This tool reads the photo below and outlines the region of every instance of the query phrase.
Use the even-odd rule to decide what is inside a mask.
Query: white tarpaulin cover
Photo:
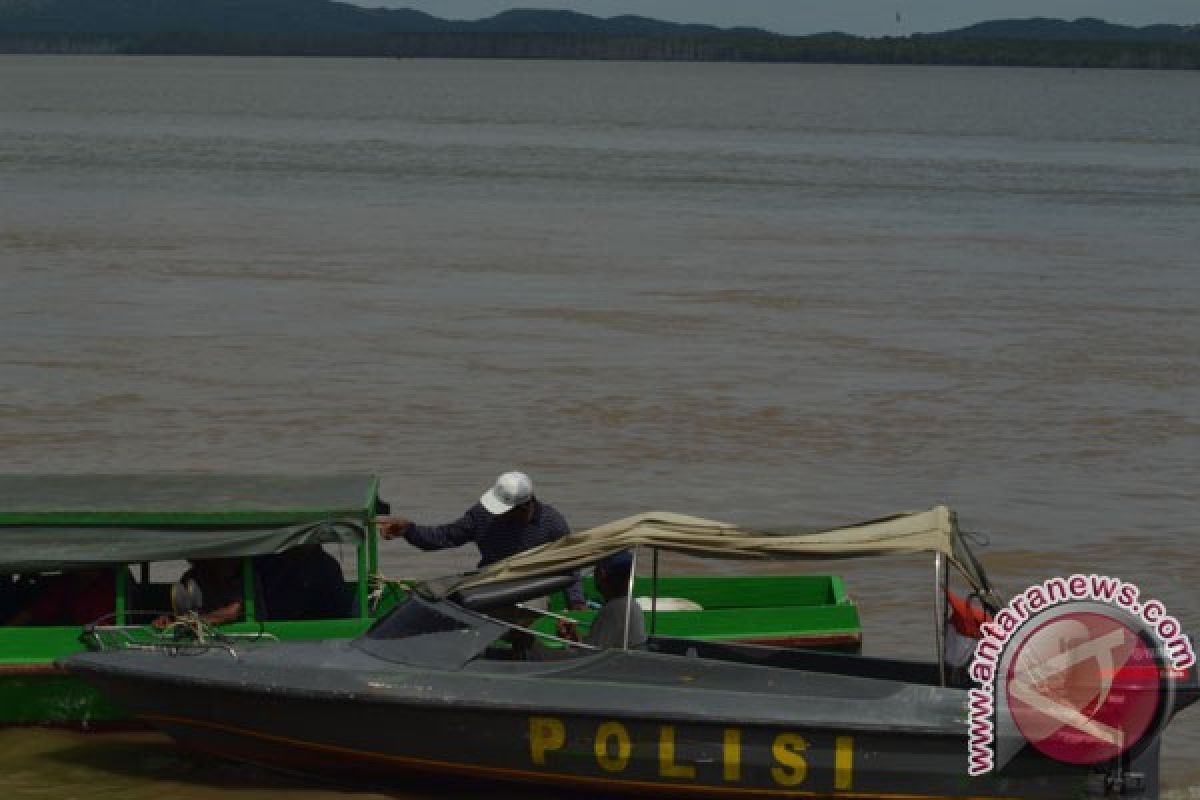
[[[768,560],[809,560],[926,552],[943,553],[975,591],[988,595],[991,591],[981,567],[960,537],[955,513],[943,505],[926,511],[900,514],[829,530],[800,533],[747,531],[732,524],[667,512],[643,513],[591,528],[524,552],[467,575],[431,582],[426,589],[443,597],[457,591],[496,583],[569,572],[592,564],[613,553],[633,547],[644,546],[709,558]]]

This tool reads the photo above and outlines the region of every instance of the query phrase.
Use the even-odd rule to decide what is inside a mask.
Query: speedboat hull
[[[280,645],[242,652],[218,650],[186,657],[146,652],[107,652],[73,656],[65,665],[143,720],[188,746],[241,761],[378,787],[408,784],[414,772],[573,787],[583,790],[687,796],[839,797],[890,798],[955,797],[1066,798],[1086,796],[1098,780],[1091,769],[1054,762],[1027,748],[997,774],[968,778],[964,691],[954,689],[741,664],[712,664],[702,659],[654,653],[608,651],[564,665],[506,665],[455,672],[387,664],[343,644]]]

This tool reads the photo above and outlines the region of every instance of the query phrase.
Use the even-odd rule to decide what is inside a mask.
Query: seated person
[[[8,625],[61,626],[81,626],[100,621],[112,616],[115,610],[116,585],[114,568],[92,568],[63,573],[49,578],[37,591],[30,603],[4,621]]]
[[[200,618],[208,624],[219,625],[242,620],[245,610],[242,568],[242,558],[216,558],[190,561],[191,567],[180,577],[180,582],[195,581],[201,592]],[[157,627],[163,627],[171,622],[171,617],[164,615],[156,619],[153,624]],[[255,575],[255,599],[257,604],[262,595],[261,584]],[[263,609],[260,605],[259,616],[264,617]]]
[[[629,625],[628,642],[630,647],[641,647],[647,640],[642,612],[635,600],[630,608],[628,589],[633,562],[632,554],[628,551],[621,551],[597,563],[594,570],[595,586],[604,599],[604,604],[593,620],[588,633],[580,639],[574,624],[560,620],[558,630],[559,636],[601,648],[622,648],[626,640],[625,631],[627,620]]]
[[[319,544],[311,543],[292,548],[283,552],[258,559],[256,565],[262,584],[266,607],[270,610],[269,620],[308,620],[346,618],[352,615],[353,597],[346,584],[340,563]]]

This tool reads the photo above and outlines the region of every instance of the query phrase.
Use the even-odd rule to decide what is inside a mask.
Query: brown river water
[[[848,66],[0,56],[0,471],[377,471],[397,512],[433,523],[460,513],[500,470],[522,467],[577,529],[649,508],[686,512],[756,526],[828,525],[946,502],[990,542],[981,554],[1004,591],[1077,569],[1121,576],[1162,600],[1193,634],[1200,629],[1200,269],[1200,73]],[[0,731],[0,797],[240,798],[353,796],[191,756],[150,734]],[[922,656],[932,648],[926,559],[822,564],[844,575],[864,613],[867,652]],[[1200,798],[1200,715],[1195,708],[1167,731],[1163,766],[1171,798]],[[383,559],[390,574],[425,577],[473,564],[472,552],[421,554],[391,542]],[[681,569],[722,571],[726,564],[679,564]],[[432,787],[404,797],[458,796]]]

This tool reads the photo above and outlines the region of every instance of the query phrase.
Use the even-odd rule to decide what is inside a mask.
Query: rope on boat
[[[373,573],[367,576],[368,594],[368,609],[371,615],[375,614],[385,599],[392,597],[398,602],[414,592],[414,581],[389,578],[381,573]]]

